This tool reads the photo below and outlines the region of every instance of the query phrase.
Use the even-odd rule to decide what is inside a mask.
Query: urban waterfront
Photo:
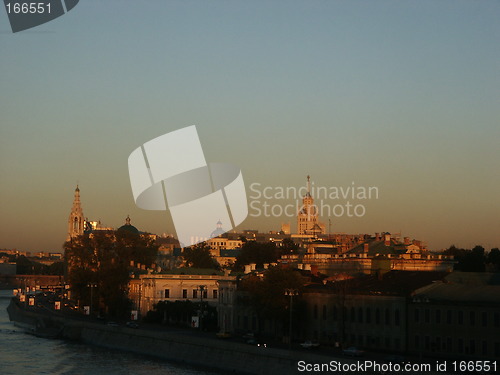
[[[205,371],[186,366],[174,364],[152,358],[145,358],[134,354],[94,347],[64,340],[56,340],[40,338],[28,334],[10,322],[6,309],[9,303],[9,299],[12,294],[12,290],[0,290],[0,373],[4,375],[25,374],[48,374],[55,375],[59,374],[84,375],[88,374],[97,375],[103,374],[110,375],[116,374],[181,375],[214,375],[218,373]]]

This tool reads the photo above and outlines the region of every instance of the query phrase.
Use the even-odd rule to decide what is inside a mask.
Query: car
[[[116,327],[120,326],[119,325],[118,323],[113,321],[110,321],[106,323],[106,325]]]
[[[312,348],[316,348],[320,346],[320,344],[316,342],[313,342],[309,340],[299,344],[304,348],[308,349]]]
[[[136,329],[140,327],[139,326],[136,322],[132,321],[130,321],[126,323],[126,325],[127,327]]]
[[[346,349],[342,350],[342,354],[348,356],[356,357],[360,357],[364,355],[364,351],[356,348],[357,347],[349,347]]]

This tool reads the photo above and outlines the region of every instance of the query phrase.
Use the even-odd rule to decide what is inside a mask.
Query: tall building
[[[324,224],[319,222],[318,217],[318,210],[310,191],[310,177],[308,174],[307,179],[307,192],[303,198],[302,206],[298,213],[297,218],[297,233],[300,235],[313,235],[322,234],[325,232],[325,228]]]
[[[67,241],[84,233],[85,225],[85,219],[84,217],[80,199],[80,191],[78,185],[76,186],[73,204],[71,212],[68,221],[68,232]]]

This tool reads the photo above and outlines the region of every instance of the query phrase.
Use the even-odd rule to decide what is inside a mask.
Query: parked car
[[[313,342],[309,340],[299,344],[304,348],[308,349],[312,348],[316,348],[320,346],[320,344],[316,342]]]
[[[342,350],[343,355],[355,357],[360,357],[364,355],[364,351],[356,348],[357,347],[349,347],[346,349]]]
[[[139,326],[136,322],[132,321],[130,321],[126,323],[126,325],[127,327],[136,329],[140,327]]]
[[[113,321],[110,321],[106,323],[106,325],[116,327],[120,326],[119,325],[118,323]]]

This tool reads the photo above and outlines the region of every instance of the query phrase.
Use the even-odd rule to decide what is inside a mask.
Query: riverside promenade
[[[230,340],[218,339],[214,333],[210,334],[188,330],[160,330],[153,327],[143,327],[136,329],[123,326],[109,326],[101,322],[90,321],[83,319],[70,318],[61,313],[57,313],[42,309],[27,309],[13,297],[8,307],[9,319],[13,321],[36,334],[37,331],[57,333],[58,337],[97,346],[160,358],[166,360],[220,371],[224,373],[247,374],[283,374],[306,373],[297,370],[299,361],[322,363],[329,362],[332,358],[307,351],[299,351],[276,348],[254,346]]]
[[[229,373],[246,375],[317,374],[384,374],[396,372],[381,371],[376,366],[387,364],[380,355],[372,354],[368,357],[345,357],[329,348],[320,348],[320,350],[290,349],[249,345],[232,339],[219,339],[212,333],[152,325],[143,325],[139,328],[131,328],[124,325],[108,325],[104,322],[79,315],[67,314],[42,307],[29,307],[12,297],[7,308],[10,320],[30,332],[43,337],[55,337],[77,341],[94,346],[123,351],[166,360],[174,363],[185,364],[222,373]],[[438,371],[432,366],[424,371],[403,370],[397,373],[412,374],[446,374],[446,371]],[[418,361],[412,361],[412,365],[423,365]]]

